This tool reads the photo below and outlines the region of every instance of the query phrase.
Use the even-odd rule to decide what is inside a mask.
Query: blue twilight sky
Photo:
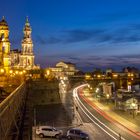
[[[91,70],[96,67],[103,68],[110,68],[119,69],[126,66],[135,66],[140,68],[140,0],[0,0],[0,18],[4,15],[9,25],[10,33],[11,49],[17,48],[21,49],[21,41],[23,36],[23,32],[22,32],[25,21],[27,15],[33,31],[32,36],[34,44],[34,50],[36,63],[41,65],[42,67],[53,66],[55,65],[55,63],[61,60],[68,61],[75,63],[79,68],[86,70]]]

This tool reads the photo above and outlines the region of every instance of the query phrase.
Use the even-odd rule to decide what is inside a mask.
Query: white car
[[[39,135],[40,138],[42,138],[46,136],[58,138],[63,134],[63,131],[61,130],[57,130],[56,128],[49,126],[40,126],[36,128],[36,134]]]

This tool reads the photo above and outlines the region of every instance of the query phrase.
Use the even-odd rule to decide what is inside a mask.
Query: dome
[[[0,29],[8,29],[8,25],[4,17],[3,17],[1,21],[0,22]]]

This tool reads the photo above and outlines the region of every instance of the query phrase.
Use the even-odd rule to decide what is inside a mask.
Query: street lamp
[[[99,89],[100,88],[96,88],[96,93],[98,93]]]
[[[101,78],[101,74],[100,76],[98,73],[97,78]]]
[[[108,94],[106,94],[107,102],[108,105],[108,102],[110,95]]]
[[[109,99],[109,94],[106,95],[107,99]]]
[[[26,73],[26,70],[23,70],[23,73]]]
[[[135,117],[134,110],[135,112],[136,103],[132,102],[131,107],[132,105],[133,113],[133,119]]]
[[[118,74],[113,74],[113,77],[116,78],[118,77]]]
[[[2,67],[0,70],[1,75],[2,74],[4,73],[4,69]]]
[[[97,99],[99,102],[101,97],[100,93],[100,89],[98,88],[97,87],[95,91],[96,93],[95,95]]]
[[[12,74],[13,72],[13,70],[10,70],[9,73]]]
[[[50,74],[50,70],[47,70],[46,72],[48,77]]]
[[[20,74],[21,75],[24,73],[21,71]]]
[[[90,80],[91,79],[91,75],[86,74],[85,77],[86,80]]]
[[[15,71],[16,74],[19,74],[19,71]]]

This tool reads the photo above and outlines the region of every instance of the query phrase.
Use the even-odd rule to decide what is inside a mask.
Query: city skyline
[[[11,49],[20,48],[23,35],[22,30],[23,32],[24,22],[27,15],[30,21],[33,32],[32,38],[33,38],[36,63],[41,65],[42,67],[53,66],[57,62],[62,60],[71,62],[76,64],[80,69],[86,70],[91,70],[96,67],[105,68],[113,68],[118,69],[127,66],[135,66],[139,68],[140,61],[140,37],[139,33],[140,29],[140,19],[139,17],[140,13],[139,6],[140,2],[137,0],[132,1],[130,0],[126,0],[122,1],[120,0],[113,2],[109,0],[108,3],[104,0],[105,1],[89,0],[88,2],[84,0],[82,1],[77,0],[77,1],[72,0],[70,1],[61,0],[59,1],[55,0],[51,1],[52,0],[43,1],[41,3],[30,0],[30,1],[25,0],[21,2],[16,1],[12,2],[8,1],[2,1],[0,16],[5,16],[6,20],[8,23],[10,31],[10,35]]]

